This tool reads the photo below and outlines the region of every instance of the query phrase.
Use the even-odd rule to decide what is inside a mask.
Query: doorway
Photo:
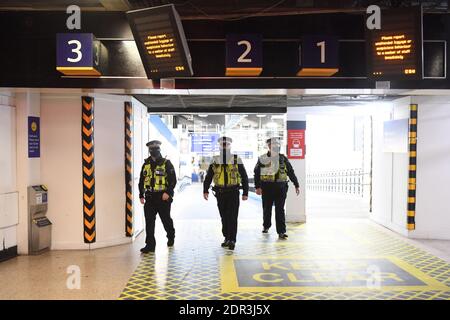
[[[367,218],[370,212],[371,184],[372,133],[370,116],[343,112],[336,114],[324,112],[308,115],[306,135],[307,146],[306,177],[306,209],[308,218]]]
[[[272,136],[280,137],[284,145],[286,144],[286,113],[280,113],[196,113],[149,114],[149,136],[150,140],[157,139],[163,142],[162,148],[163,154],[175,165],[178,181],[175,193],[175,200],[172,207],[172,217],[176,220],[191,220],[218,219],[218,213],[215,199],[204,200],[202,196],[203,190],[203,182],[212,157],[219,153],[218,138],[222,136],[231,137],[233,141],[231,152],[238,155],[242,160],[248,175],[250,187],[248,201],[240,203],[239,220],[246,220],[261,219],[262,215],[261,197],[255,194],[253,171],[259,156],[267,151],[265,141]]]

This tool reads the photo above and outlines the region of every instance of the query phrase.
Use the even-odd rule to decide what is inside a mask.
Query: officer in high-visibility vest
[[[242,201],[248,200],[248,177],[244,166],[240,157],[231,153],[231,145],[232,139],[228,137],[222,137],[218,139],[220,154],[213,157],[212,161],[208,169],[203,186],[204,199],[208,201],[209,193],[209,189],[212,182],[214,182],[214,186],[212,189],[217,199],[217,203],[222,223],[222,233],[225,239],[221,246],[234,251],[236,239],[238,223],[239,199],[240,194],[239,190],[241,185],[243,190]]]
[[[140,200],[144,207],[146,226],[146,246],[140,250],[144,253],[154,252],[156,243],[154,235],[156,215],[159,214],[161,220],[167,235],[168,240],[167,245],[171,248],[174,244],[175,234],[175,230],[173,225],[173,221],[170,216],[171,204],[173,200],[174,190],[177,181],[175,170],[170,160],[162,157],[160,150],[161,142],[157,140],[152,140],[145,145],[149,148],[150,157],[146,159],[142,167],[139,183],[139,194]]]
[[[268,233],[269,228],[271,227],[272,209],[273,204],[275,204],[276,229],[280,239],[287,239],[285,219],[285,212],[284,207],[288,189],[288,177],[295,187],[297,196],[299,195],[299,184],[291,164],[286,156],[280,153],[280,142],[278,138],[271,138],[266,141],[269,149],[267,153],[260,156],[254,170],[254,181],[257,195],[262,195],[263,215],[263,233]]]

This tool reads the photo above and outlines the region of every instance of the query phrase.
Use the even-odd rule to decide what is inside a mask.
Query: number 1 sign
[[[258,34],[231,34],[226,36],[226,76],[259,76],[262,71],[262,37]]]
[[[297,74],[297,76],[331,76],[339,71],[338,64],[338,50],[339,50],[337,37],[332,36],[304,36],[302,39],[300,49],[300,69]]]
[[[64,33],[56,35],[57,41],[57,65],[56,69],[60,72],[66,75],[91,75],[100,76],[101,74],[99,70],[100,58],[100,41],[98,41],[92,33]]]

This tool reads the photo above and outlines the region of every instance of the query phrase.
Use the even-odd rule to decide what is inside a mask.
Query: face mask
[[[153,157],[158,157],[160,154],[160,150],[158,149],[150,149],[150,155]]]
[[[274,153],[278,154],[280,151],[280,146],[272,146],[270,149],[271,152]]]
[[[220,144],[220,148],[222,152],[229,152],[231,149],[231,145],[227,143],[223,143],[225,144]]]

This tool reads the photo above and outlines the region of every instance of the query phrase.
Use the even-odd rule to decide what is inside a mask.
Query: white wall
[[[13,247],[17,245],[18,204],[18,195],[16,187],[16,120],[15,99],[12,93],[6,92],[0,93],[0,251]]]
[[[0,194],[15,191],[16,187],[16,128],[15,107],[3,105],[0,104],[0,178]]]
[[[362,151],[354,151],[354,139],[355,131],[354,127],[355,117],[351,114],[343,113],[340,115],[311,115],[307,117],[308,129],[308,141],[307,154],[308,160],[306,164],[307,173],[330,171],[331,170],[353,169],[362,167]]]
[[[49,191],[48,216],[52,223],[52,249],[89,248],[83,242],[82,174],[81,133],[81,95],[42,95],[41,105],[42,167],[42,183],[48,186]]]
[[[139,190],[138,186],[141,168],[144,161],[148,156],[148,150],[145,145],[149,140],[149,127],[147,111],[147,107],[134,98],[132,99],[133,113],[133,207],[134,211],[133,220],[134,238],[136,238],[139,233],[143,231],[145,227],[144,212],[143,207],[140,203],[139,196]]]
[[[125,138],[124,129],[124,99],[118,96],[95,95],[94,124],[95,171],[96,215],[96,234],[97,236],[95,246],[107,246],[120,243],[129,242],[130,239],[125,236],[125,154],[124,140]]]
[[[370,216],[373,220],[403,235],[408,235],[407,226],[407,202],[408,180],[409,158],[408,153],[392,153],[383,151],[383,130],[384,122],[390,120],[409,118],[409,113],[410,97],[406,97],[394,101],[390,104],[379,105],[377,111],[373,113],[373,170],[372,177],[373,185],[372,198],[373,210]]]
[[[299,182],[300,190],[300,194],[298,197],[295,192],[295,188],[291,185],[288,191],[286,202],[286,221],[291,222],[306,222],[306,216],[306,163],[308,155],[307,151],[306,152],[305,159],[290,159],[293,168]],[[302,108],[291,107],[287,109],[287,121],[306,121],[306,115],[307,113],[302,110]],[[308,141],[305,141],[306,149],[308,151]],[[309,129],[306,127],[306,131]]]
[[[94,134],[96,197],[96,243],[89,245],[84,243],[83,232],[83,226],[81,128],[81,95],[56,94],[44,94],[42,98],[41,106],[42,152],[41,172],[42,182],[49,187],[49,203],[48,216],[53,223],[52,242],[52,249],[90,249],[130,242],[130,238],[125,238],[125,186],[124,169],[124,97],[119,96],[94,94],[95,103],[94,112]]]
[[[450,240],[450,203],[448,200],[450,193],[450,138],[450,101],[448,96],[425,96],[423,97],[413,97],[412,102],[418,104],[417,153],[416,202],[416,229],[410,232],[410,237],[416,238],[433,239],[443,239]]]
[[[41,174],[40,170],[41,158],[28,158],[28,116],[40,116],[40,92],[32,90],[27,90],[16,94],[16,115],[17,167],[17,190],[19,194],[19,222],[17,232],[17,241],[19,254],[28,254],[28,211],[27,204],[28,200],[27,191],[27,187],[33,185],[41,184]],[[42,152],[42,132],[41,134],[41,154]],[[42,130],[42,122],[41,127]]]

